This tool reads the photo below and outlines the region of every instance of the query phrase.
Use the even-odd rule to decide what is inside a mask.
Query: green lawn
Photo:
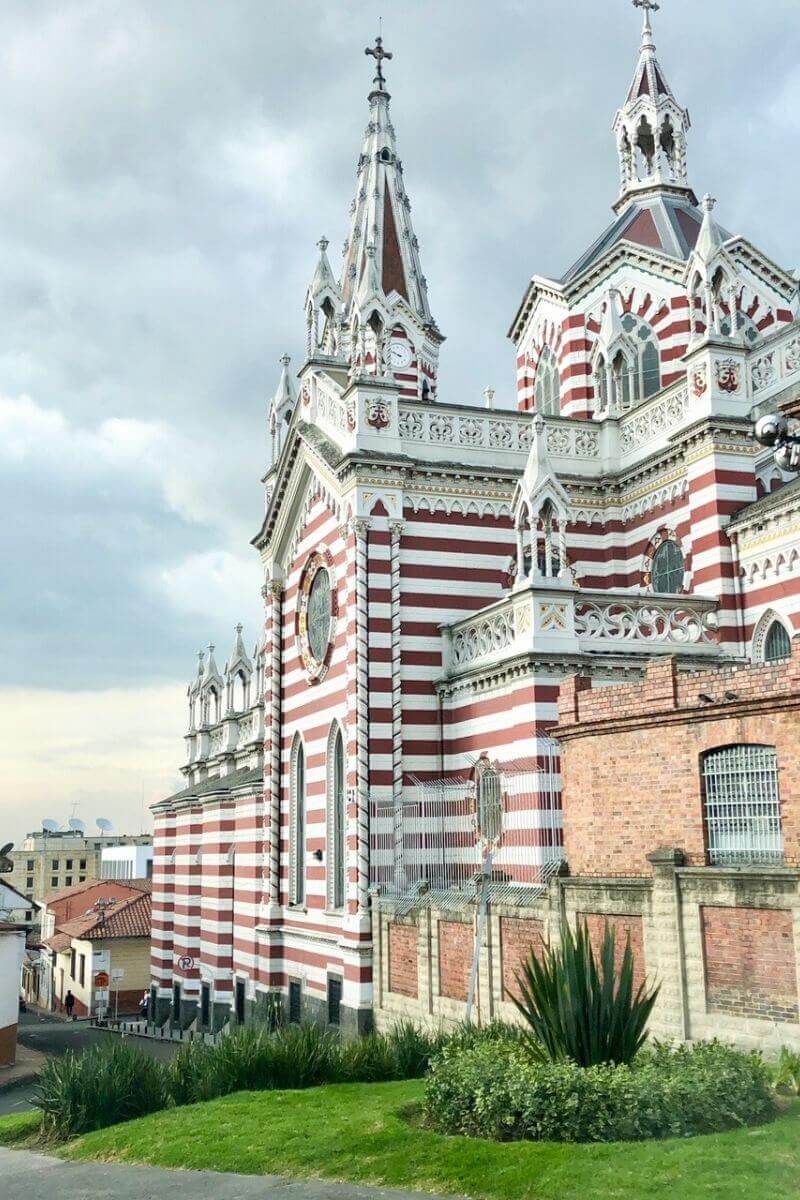
[[[145,1162],[162,1166],[315,1177],[483,1197],[493,1200],[615,1200],[740,1200],[762,1194],[773,1200],[795,1200],[800,1193],[800,1102],[795,1101],[774,1123],[764,1127],[699,1138],[660,1142],[578,1146],[547,1143],[500,1143],[434,1134],[420,1127],[417,1108],[424,1084],[413,1082],[366,1085],[332,1085],[304,1091],[240,1093],[201,1105],[172,1109],[84,1136],[58,1150],[64,1157]],[[29,1136],[35,1119],[27,1115],[0,1120],[0,1142]]]

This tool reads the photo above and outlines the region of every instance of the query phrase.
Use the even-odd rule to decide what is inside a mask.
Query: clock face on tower
[[[409,366],[412,360],[412,350],[410,346],[407,342],[399,340],[391,340],[389,347],[389,361],[391,366],[397,369],[401,369]]]

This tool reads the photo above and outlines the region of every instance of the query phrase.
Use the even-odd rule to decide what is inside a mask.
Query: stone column
[[[652,908],[649,934],[646,943],[648,958],[646,962],[648,981],[660,983],[660,993],[654,1009],[651,1030],[658,1038],[688,1039],[690,1034],[685,982],[685,959],[679,886],[676,871],[685,862],[682,850],[670,848],[659,848],[646,856],[653,870]]]

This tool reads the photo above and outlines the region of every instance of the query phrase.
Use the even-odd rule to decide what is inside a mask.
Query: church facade
[[[324,238],[305,304],[305,359],[294,379],[287,357],[270,408],[265,520],[253,542],[264,566],[265,629],[249,654],[239,631],[222,672],[211,649],[190,686],[185,788],[155,806],[152,1013],[205,1030],[248,1019],[278,996],[292,1020],[311,1016],[355,1031],[408,1012],[426,1021],[509,1014],[514,965],[539,936],[557,937],[558,914],[616,921],[639,947],[641,961],[668,977],[659,1029],[689,1037],[674,1015],[682,956],[663,949],[678,918],[658,904],[683,870],[701,872],[709,909],[730,907],[735,892],[750,913],[781,912],[757,925],[772,946],[781,927],[782,997],[747,1017],[795,1029],[800,928],[795,810],[800,799],[763,718],[754,734],[725,728],[725,743],[703,746],[685,779],[686,823],[662,823],[649,795],[645,822],[627,780],[616,795],[614,753],[595,764],[611,785],[594,796],[592,821],[573,819],[582,802],[567,778],[581,720],[574,696],[642,696],[642,710],[654,707],[652,681],[666,670],[683,722],[714,705],[726,671],[756,671],[756,708],[792,694],[795,635],[800,626],[800,489],[752,437],[755,417],[791,407],[800,385],[800,305],[797,278],[717,221],[715,202],[692,191],[687,158],[689,120],[656,55],[648,0],[633,81],[612,125],[621,176],[611,224],[559,280],[533,276],[508,332],[516,352],[517,408],[457,404],[439,392],[438,365],[444,339],[432,314],[384,77],[382,43],[369,51],[377,62],[340,273],[333,273]],[[618,879],[603,837],[612,824],[626,851]],[[756,935],[744,920],[741,951]],[[717,961],[701,937],[699,957]]]

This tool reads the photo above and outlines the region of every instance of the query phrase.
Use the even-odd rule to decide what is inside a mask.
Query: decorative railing
[[[645,647],[652,647],[653,643],[675,647],[706,645],[717,646],[716,602],[693,597],[674,597],[637,596],[633,600],[610,598],[605,593],[601,600],[576,598],[574,623],[577,636],[582,639],[620,643],[644,643]]]
[[[800,371],[800,338],[795,325],[788,327],[782,337],[773,335],[768,341],[761,353],[752,352],[749,369],[752,396],[759,402],[769,393],[779,391],[795,379]]]
[[[541,578],[477,613],[443,628],[445,674],[449,676],[468,670],[491,667],[519,655],[533,652],[570,654],[600,652],[655,654],[682,652],[697,655],[717,654],[717,600],[700,596],[636,593],[618,590],[581,590],[559,579]]]
[[[482,448],[493,450],[527,452],[530,446],[532,433],[532,414],[515,412],[508,410],[489,412],[478,409],[471,411],[434,403],[426,406],[419,404],[401,404],[399,410],[399,432],[401,439],[440,446],[461,447],[468,449]]]
[[[679,383],[674,387],[659,394],[619,419],[619,449],[621,454],[627,454],[671,432],[682,424],[686,419],[689,403],[688,386]]]

